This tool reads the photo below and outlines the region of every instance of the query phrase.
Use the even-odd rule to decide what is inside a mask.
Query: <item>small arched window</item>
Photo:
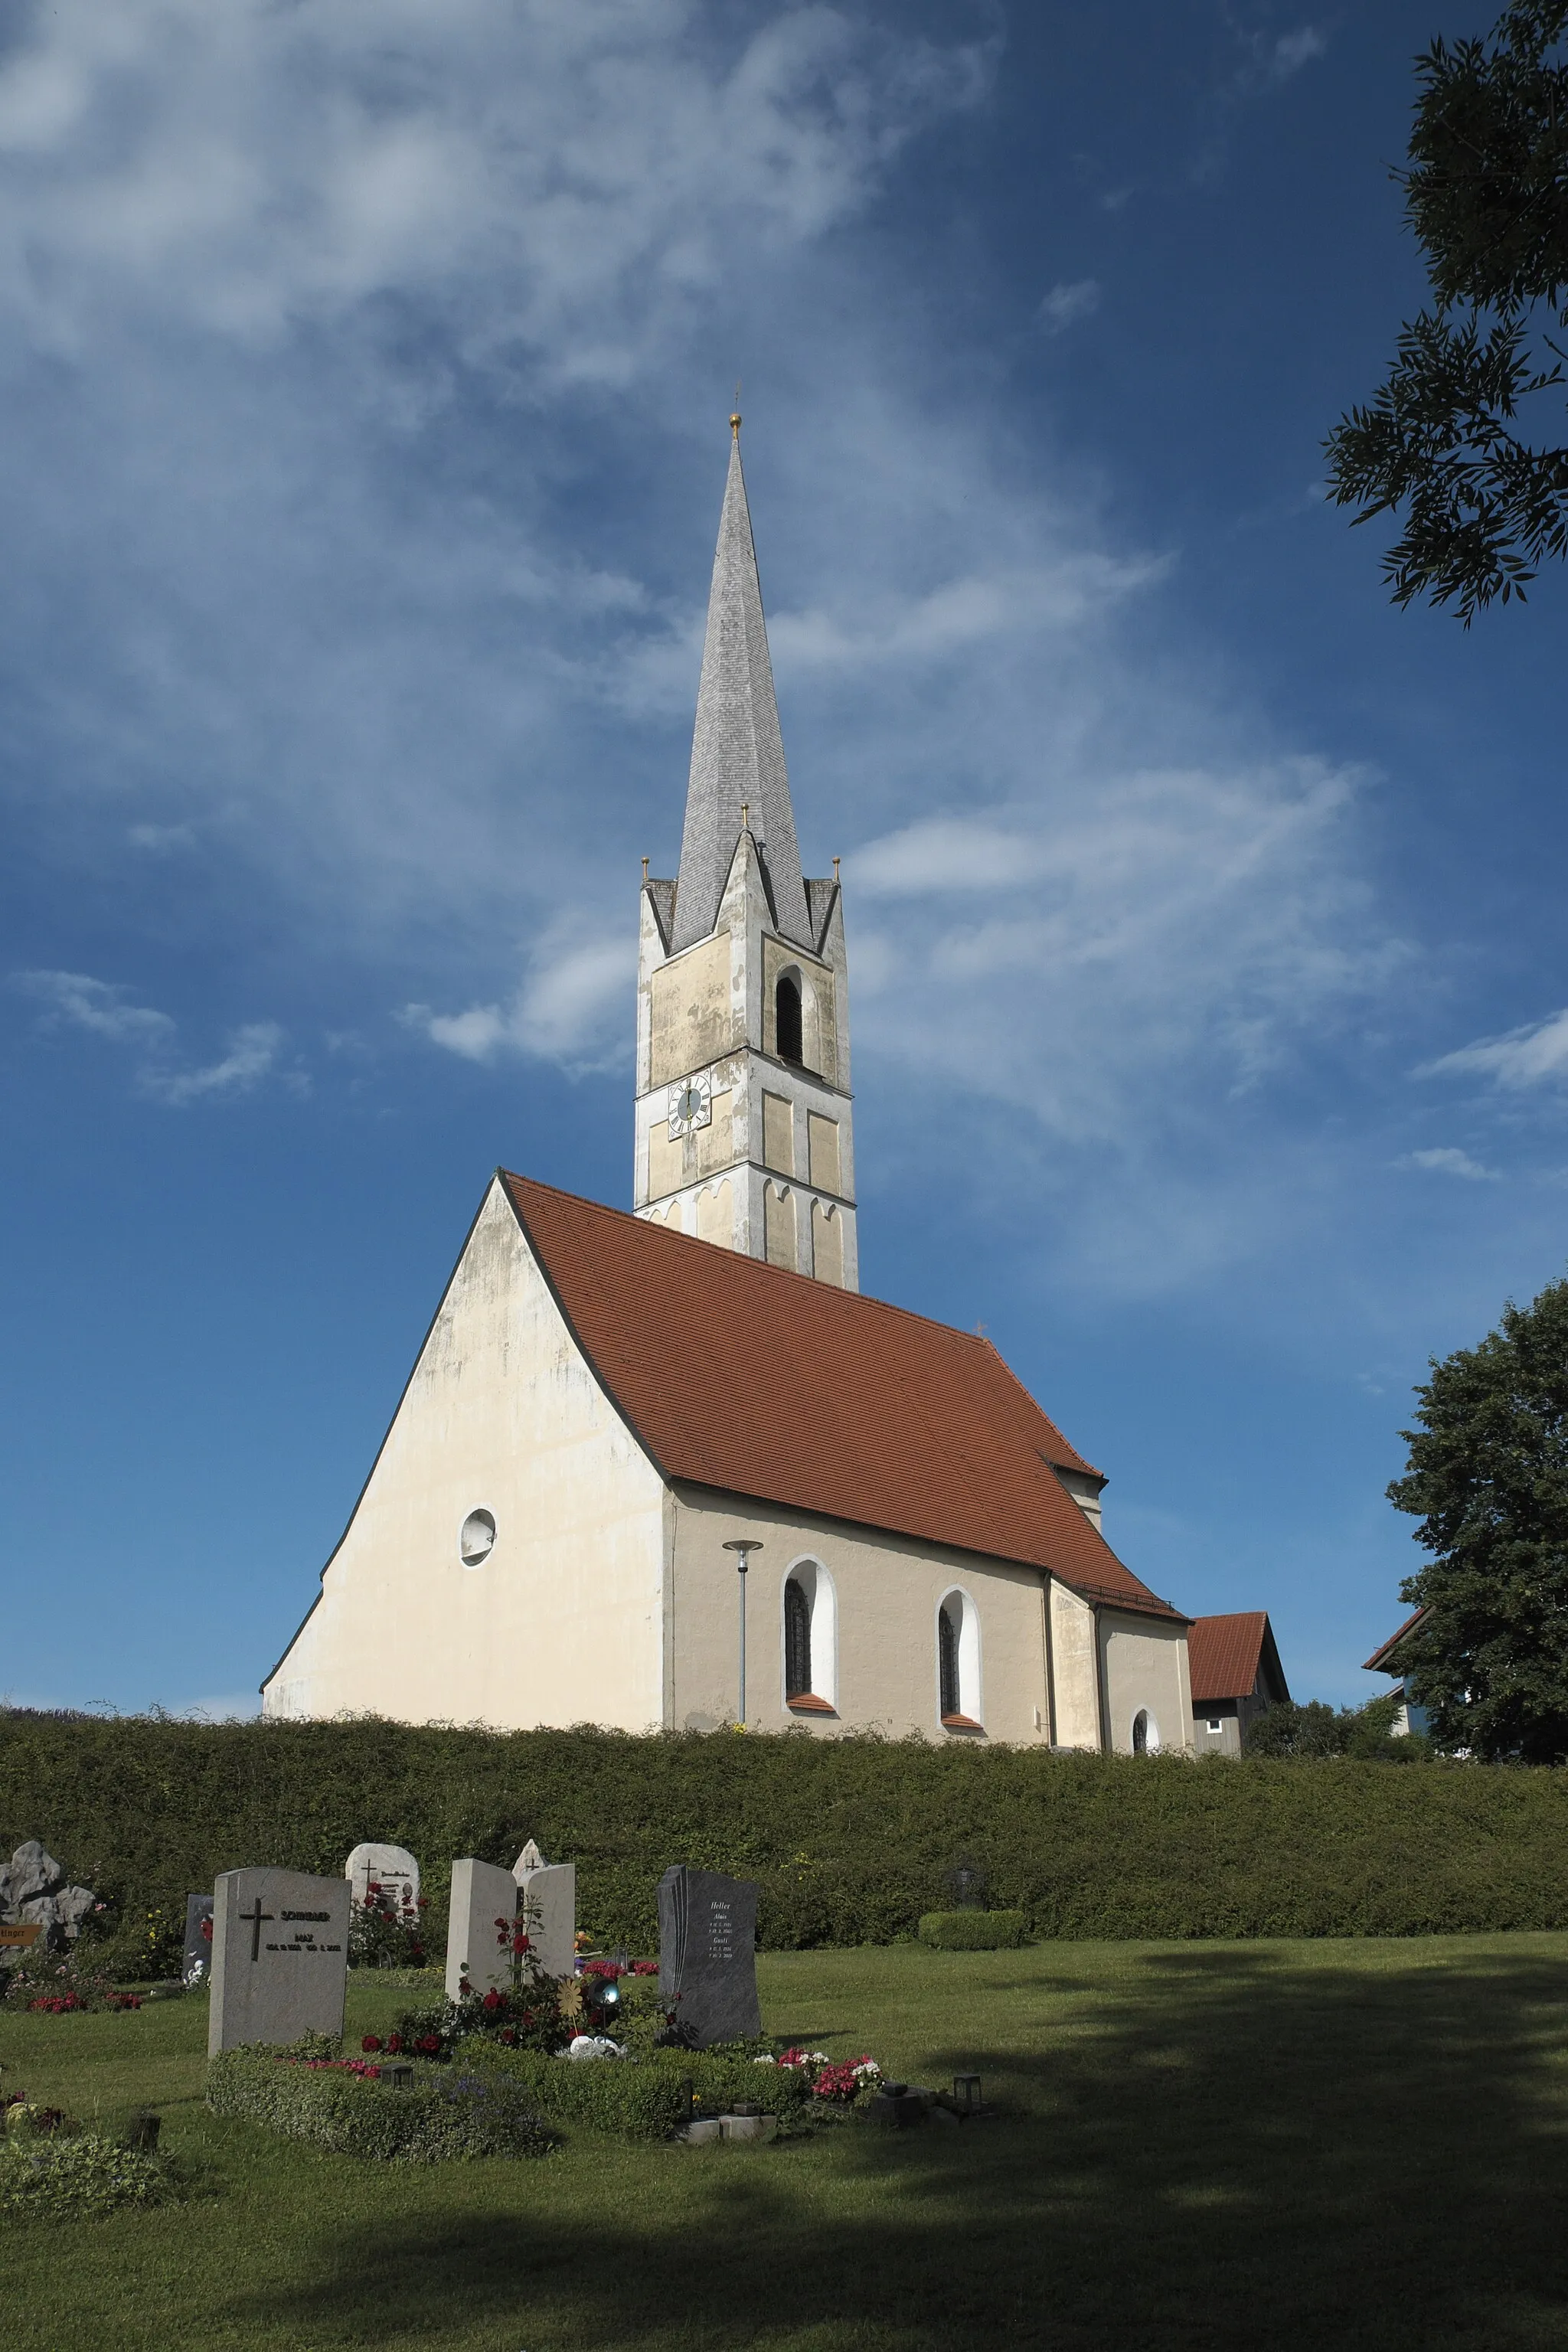
[[[779,978],[775,992],[776,1050],[780,1060],[799,1066],[804,1064],[804,1024],[802,998],[799,983],[793,975],[786,973]]]
[[[811,1608],[806,1595],[799,1580],[791,1576],[784,1588],[784,1634],[786,1701],[813,1693],[811,1624]]]
[[[1131,1727],[1131,1748],[1135,1755],[1159,1753],[1160,1738],[1157,1723],[1146,1709],[1140,1709],[1134,1716]]]
[[[939,1651],[940,1709],[943,1719],[961,1714],[961,1687],[959,1664],[959,1632],[951,1605],[944,1603],[939,1612],[938,1627]]]

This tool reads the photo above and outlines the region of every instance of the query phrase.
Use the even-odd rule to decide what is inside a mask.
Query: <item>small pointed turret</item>
[[[740,450],[737,416],[711,583],[676,900],[673,947],[678,952],[712,931],[746,809],[779,931],[803,945],[811,945],[811,933],[781,735]]]

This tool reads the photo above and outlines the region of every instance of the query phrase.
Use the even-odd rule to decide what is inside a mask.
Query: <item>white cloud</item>
[[[628,923],[625,932],[583,937],[580,926],[570,919],[557,924],[534,952],[523,982],[510,1001],[475,1004],[456,1014],[440,1014],[423,1005],[407,1005],[401,1017],[440,1046],[473,1062],[489,1062],[508,1052],[555,1062],[575,1073],[615,1066],[629,1059],[632,1030],[631,984],[635,974],[635,946]]]
[[[1051,333],[1059,333],[1079,320],[1094,313],[1100,307],[1101,289],[1097,280],[1090,278],[1054,286],[1041,302],[1039,314],[1042,322]]]
[[[210,1095],[233,1095],[247,1092],[275,1068],[283,1041],[283,1030],[273,1022],[245,1024],[232,1034],[226,1055],[208,1066],[180,1072],[145,1071],[142,1079],[143,1089],[172,1104],[182,1105]]]
[[[1449,1147],[1438,1147],[1411,1151],[1401,1164],[1406,1165],[1473,1181],[1500,1181],[1500,1171],[1483,1166],[1460,1149]]]
[[[1479,1040],[1422,1066],[1415,1075],[1422,1076],[1473,1074],[1492,1079],[1500,1088],[1518,1090],[1568,1078],[1568,1011],[1567,1007],[1536,1023],[1525,1024],[1493,1038]]]
[[[226,1055],[208,1067],[181,1068],[174,1060],[177,1024],[162,1011],[125,1003],[126,989],[86,975],[57,971],[34,971],[13,975],[14,983],[45,1005],[44,1025],[52,1029],[65,1023],[137,1051],[136,1081],[140,1091],[176,1107],[209,1095],[233,1095],[248,1091],[275,1068],[283,1042],[283,1030],[273,1022],[247,1024],[233,1032]]]
[[[1276,83],[1289,79],[1307,63],[1324,55],[1327,48],[1326,37],[1318,27],[1307,25],[1279,37],[1266,52],[1266,67],[1269,79]]]
[[[14,983],[45,1005],[47,1025],[68,1023],[115,1042],[135,1044],[144,1049],[160,1046],[172,1040],[176,1026],[171,1018],[158,1010],[126,1003],[127,989],[89,976],[60,971],[33,971],[14,974]]]

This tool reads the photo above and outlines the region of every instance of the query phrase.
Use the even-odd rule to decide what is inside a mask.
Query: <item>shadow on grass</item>
[[[819,2140],[762,2152],[652,2150],[636,2209],[620,2185],[601,2213],[498,2181],[494,2210],[420,2235],[369,2226],[301,2249],[295,2284],[224,2313],[315,2344],[438,2345],[457,2313],[522,2352],[561,2347],[1022,2345],[1079,2352],[1104,2347],[1378,2347],[1378,2352],[1512,2352],[1568,2342],[1567,1988],[1563,1969],[1531,1955],[1331,1969],[1268,1951],[1183,1949],[1149,1954],[1120,1981],[1065,1995],[1030,1985],[1029,2054],[994,2044],[931,2051],[926,2080],[974,2065],[1006,2112],[998,2121],[888,2135],[858,2124]]]

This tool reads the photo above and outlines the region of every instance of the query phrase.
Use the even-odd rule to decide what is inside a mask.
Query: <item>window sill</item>
[[[786,1701],[786,1706],[792,1713],[834,1715],[837,1712],[831,1703],[814,1694],[806,1693],[789,1697]]]
[[[962,1713],[944,1714],[941,1719],[944,1730],[969,1733],[984,1732],[984,1725]]]

